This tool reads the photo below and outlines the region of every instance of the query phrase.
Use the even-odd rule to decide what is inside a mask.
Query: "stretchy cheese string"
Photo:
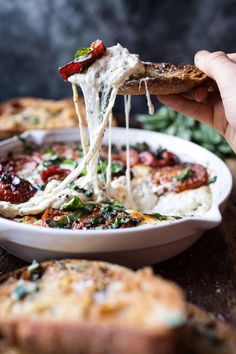
[[[84,156],[87,154],[89,146],[88,143],[85,129],[86,125],[83,117],[80,110],[78,95],[77,88],[75,84],[72,84],[73,98],[74,103],[76,112],[78,118],[80,131],[81,140],[81,144]]]

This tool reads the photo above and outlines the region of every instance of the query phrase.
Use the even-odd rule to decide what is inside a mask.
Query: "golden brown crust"
[[[186,92],[194,88],[202,85],[206,83],[209,79],[206,75],[195,66],[185,64],[176,66],[172,64],[166,63],[144,63],[145,67],[145,73],[141,76],[131,78],[125,82],[119,91],[119,94],[138,95],[145,94],[145,80],[147,85],[149,93],[156,95],[164,95],[181,93]]]

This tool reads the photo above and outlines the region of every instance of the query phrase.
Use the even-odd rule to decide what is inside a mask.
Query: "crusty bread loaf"
[[[0,331],[2,339],[8,346],[16,347],[25,353],[34,354],[141,354],[165,354],[176,353],[176,347],[185,317],[185,308],[183,294],[177,286],[153,275],[150,269],[145,269],[135,272],[123,267],[102,262],[94,262],[74,260],[46,262],[41,265],[34,264],[31,268],[16,271],[6,278],[0,286]]]
[[[209,78],[201,71],[197,67],[193,65],[189,65],[185,64],[176,66],[172,64],[166,63],[144,63],[145,67],[145,72],[142,76],[132,77],[123,84],[119,91],[119,94],[138,95],[145,94],[145,80],[147,85],[149,93],[156,95],[161,95],[174,94],[186,92],[193,88],[197,87],[204,84]]]

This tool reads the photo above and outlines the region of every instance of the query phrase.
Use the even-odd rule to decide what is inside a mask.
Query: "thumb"
[[[225,53],[221,51],[213,52],[211,53],[205,50],[203,50],[196,53],[195,58],[195,62],[196,66],[210,77],[216,81],[220,91],[221,91],[227,87],[231,87],[233,81],[235,86],[236,76],[236,65]]]

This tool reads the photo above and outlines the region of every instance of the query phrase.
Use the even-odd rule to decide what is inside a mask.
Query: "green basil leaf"
[[[92,57],[91,50],[92,49],[88,47],[86,48],[85,48],[77,50],[74,56],[74,62],[82,62]]]
[[[80,57],[82,55],[89,54],[91,52],[91,48],[90,47],[87,47],[77,50],[74,56],[74,58]]]
[[[174,180],[181,181],[186,179],[191,175],[192,171],[192,169],[188,166],[182,170],[177,176],[173,177]]]
[[[217,178],[216,174],[215,176],[210,177],[208,181],[208,185],[215,183],[217,179]]]
[[[80,199],[79,197],[75,196],[69,201],[64,203],[60,208],[60,210],[69,211],[74,211],[79,209],[83,207],[84,205]]]
[[[82,216],[88,214],[92,212],[94,208],[94,204],[90,203],[89,203],[85,205],[78,210],[61,218],[57,220],[47,220],[46,222],[49,227],[56,228],[65,228],[67,229],[71,227],[72,223],[78,219]]]

